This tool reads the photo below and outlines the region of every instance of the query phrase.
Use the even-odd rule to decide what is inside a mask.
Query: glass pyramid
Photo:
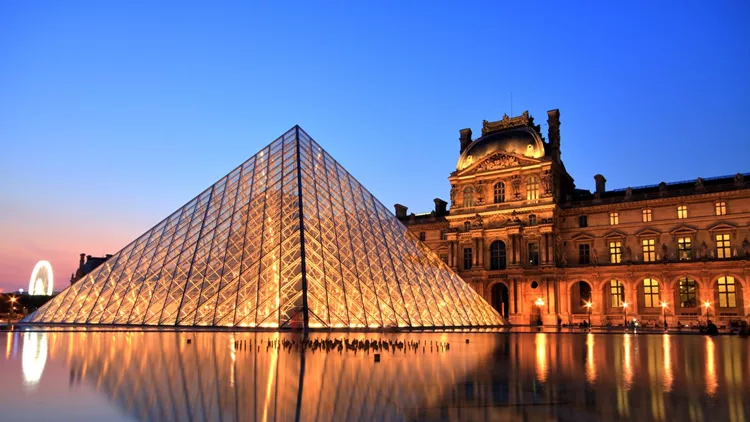
[[[91,273],[68,288],[26,318],[24,322],[48,324],[76,324],[314,328],[453,327],[502,325],[501,316],[411,233],[353,177],[300,128],[296,126],[117,253]]]

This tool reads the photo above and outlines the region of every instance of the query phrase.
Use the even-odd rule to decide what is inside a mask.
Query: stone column
[[[484,255],[485,251],[484,244],[484,238],[482,237],[477,239],[478,247],[478,264],[480,268],[484,268]]]
[[[453,241],[449,241],[449,249],[448,264],[451,268],[455,268],[454,260],[455,258],[454,253],[455,243],[457,243]]]
[[[539,246],[540,262],[541,266],[547,263],[546,245],[547,245],[546,239],[547,237],[546,233],[541,235]]]
[[[479,257],[479,242],[477,238],[473,238],[472,241],[472,267],[478,267]]]

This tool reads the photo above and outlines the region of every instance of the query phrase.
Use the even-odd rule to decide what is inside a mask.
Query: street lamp
[[[588,326],[591,327],[591,311],[592,303],[589,301],[588,300],[585,304],[586,309],[587,307],[588,317]]]
[[[629,304],[630,303],[625,302],[622,304],[624,311],[624,327],[627,327],[627,311]]]
[[[665,331],[667,326],[666,315],[665,310],[666,312],[667,303],[665,302],[661,302],[660,305],[662,309]]]
[[[10,313],[9,314],[8,321],[9,323],[11,318],[14,313],[14,306],[17,299],[16,297],[11,297],[10,299],[11,305]]]
[[[707,322],[707,324],[710,319],[710,307],[711,305],[709,301],[704,301],[703,304],[704,308],[705,307]]]
[[[541,320],[542,322],[542,307],[543,307],[545,303],[543,299],[540,297],[539,296],[535,302],[535,303],[539,310],[539,325],[542,325]]]

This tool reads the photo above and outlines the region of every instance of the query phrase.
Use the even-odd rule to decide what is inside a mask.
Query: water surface
[[[300,350],[299,346],[276,347],[277,342],[292,341],[296,344],[303,338],[298,334],[206,332],[14,332],[0,333],[0,380],[1,420],[18,421],[59,420],[153,421],[344,420],[512,420],[541,421],[585,420],[691,421],[745,421],[750,415],[747,378],[750,374],[750,340],[727,336],[712,338],[691,335],[508,333],[353,334],[311,334],[309,339],[335,339],[419,342],[419,346],[382,350]],[[375,362],[374,353],[381,354],[380,362]]]

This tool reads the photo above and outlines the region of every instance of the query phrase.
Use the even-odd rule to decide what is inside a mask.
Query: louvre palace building
[[[620,325],[635,318],[641,323],[661,324],[664,317],[670,325],[703,322],[708,318],[720,325],[748,318],[750,307],[750,190],[744,174],[613,190],[607,190],[605,176],[595,175],[595,192],[577,189],[561,158],[560,111],[551,109],[547,114],[549,128],[545,138],[529,113],[492,122],[484,120],[481,136],[473,139],[471,129],[460,129],[460,149],[456,169],[450,175],[450,210],[446,202],[437,198],[432,213],[409,214],[405,206],[396,204],[396,216],[495,309],[513,324],[545,323],[579,323],[589,319],[593,325]]]

